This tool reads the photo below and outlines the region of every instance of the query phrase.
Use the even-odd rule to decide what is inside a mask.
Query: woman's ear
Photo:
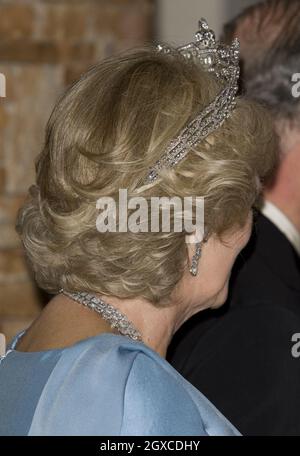
[[[185,242],[188,244],[194,244],[199,243],[203,241],[205,237],[203,232],[197,231],[195,231],[189,234],[186,234],[185,238]]]

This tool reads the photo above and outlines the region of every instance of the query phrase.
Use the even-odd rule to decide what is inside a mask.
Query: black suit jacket
[[[210,310],[198,313],[182,326],[176,334],[168,351],[167,358],[176,369],[213,402],[220,411],[245,435],[300,435],[300,358],[293,357],[291,350],[294,343],[291,339],[294,333],[300,333],[300,271],[299,258],[288,240],[268,219],[260,215],[256,223],[253,235],[248,245],[240,255],[232,274],[230,295],[226,304],[218,310]]]

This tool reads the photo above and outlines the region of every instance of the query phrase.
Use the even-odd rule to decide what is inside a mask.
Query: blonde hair
[[[146,177],[149,168],[162,155],[170,141],[179,134],[183,127],[214,98],[220,89],[220,83],[192,61],[187,61],[174,50],[170,55],[159,54],[151,46],[114,56],[94,66],[63,94],[56,104],[46,127],[45,145],[36,162],[37,185],[30,187],[28,201],[18,214],[17,227],[39,287],[56,294],[61,288],[72,291],[83,290],[125,298],[142,296],[156,305],[166,305],[172,291],[181,278],[187,261],[185,233],[172,232],[144,233],[99,233],[96,228],[96,200],[102,196],[113,196],[116,200],[119,188],[128,188],[128,195],[150,196],[205,196],[205,224],[208,231],[219,235],[238,225],[242,226],[258,195],[257,178],[261,181],[268,175],[274,166],[277,147],[269,114],[259,105],[242,97],[238,97],[236,108],[222,126],[188,153],[186,159],[170,170],[161,171],[161,178],[149,187],[137,190],[142,175]]]

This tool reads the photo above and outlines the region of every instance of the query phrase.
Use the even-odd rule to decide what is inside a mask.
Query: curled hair
[[[151,46],[112,57],[94,66],[63,94],[56,104],[47,124],[45,143],[36,163],[37,185],[31,187],[28,199],[18,216],[17,227],[39,287],[56,294],[60,288],[72,291],[84,290],[121,298],[144,297],[155,305],[163,305],[182,276],[187,260],[185,232],[154,233],[112,232],[99,233],[96,228],[96,201],[102,196],[117,197],[120,188],[127,188],[129,196],[180,196],[205,196],[205,222],[208,232],[220,235],[225,231],[244,224],[251,208],[258,196],[258,181],[262,181],[274,167],[276,146],[271,120],[267,112],[259,105],[242,97],[238,98],[236,108],[220,128],[190,151],[185,159],[172,169],[161,172],[161,178],[152,185],[137,189],[141,178],[162,154],[169,143],[195,115],[207,105],[220,90],[219,82],[193,62],[188,62],[174,50],[170,55],[159,54]]]

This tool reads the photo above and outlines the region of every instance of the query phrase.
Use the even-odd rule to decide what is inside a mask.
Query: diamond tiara
[[[229,115],[235,104],[235,97],[238,90],[238,80],[240,72],[239,63],[239,42],[235,38],[230,46],[224,44],[220,42],[216,41],[214,32],[208,26],[206,20],[202,18],[199,22],[199,29],[195,35],[195,41],[177,48],[177,51],[183,55],[186,59],[192,59],[199,62],[205,71],[213,73],[216,77],[224,83],[224,87],[212,102],[199,113],[197,117],[190,122],[182,131],[178,137],[172,140],[163,156],[151,167],[143,185],[154,182],[158,177],[159,170],[165,168],[172,168],[186,156],[190,149],[205,138],[220,126]],[[173,52],[170,47],[163,45],[157,45],[157,51],[167,54]]]

